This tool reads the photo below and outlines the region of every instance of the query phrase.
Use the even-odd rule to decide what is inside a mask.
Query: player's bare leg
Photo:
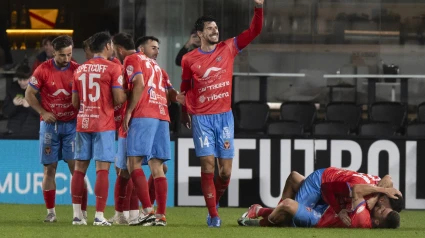
[[[166,208],[166,204],[168,189],[167,179],[166,179],[163,166],[163,160],[152,158],[154,159],[149,160],[148,162],[152,175],[154,179],[155,193],[155,197],[157,202],[157,206],[156,217],[154,225],[157,226],[166,226],[167,222],[165,216]]]
[[[87,210],[88,194],[87,187],[87,183],[85,180],[84,186],[82,199],[81,208],[83,216],[84,219],[87,220]],[[73,176],[74,174],[74,172],[76,161],[72,159],[68,160],[67,159],[67,164],[70,172]]]
[[[87,225],[86,220],[83,215],[82,209],[82,205],[84,193],[85,176],[90,162],[89,160],[76,160],[72,179],[71,184],[71,189],[73,208],[73,220],[72,225]]]
[[[209,213],[207,219],[207,223],[209,227],[213,227],[212,222],[214,219],[214,227],[220,227],[221,223],[218,213],[216,205],[217,205],[216,200],[216,190],[214,182],[215,160],[214,155],[209,155],[211,156],[206,156],[200,157],[201,167],[201,184],[202,190],[206,204]]]
[[[129,225],[151,225],[155,219],[155,215],[152,206],[150,202],[148,184],[144,173],[141,167],[142,157],[138,156],[128,156],[127,165],[131,178],[136,189],[137,195],[144,209],[144,212],[140,213],[138,218],[129,222]]]
[[[42,186],[45,203],[47,210],[47,216],[44,221],[45,222],[55,222],[57,221],[55,209],[55,203],[56,187],[55,178],[57,166],[57,162],[50,164],[45,164],[44,167],[44,173],[43,177]]]
[[[104,212],[108,195],[109,183],[108,177],[110,165],[112,163],[100,161],[96,161],[96,182],[95,186],[96,204],[96,208],[95,219],[93,225],[100,226],[111,226],[111,224],[106,220],[104,216]]]

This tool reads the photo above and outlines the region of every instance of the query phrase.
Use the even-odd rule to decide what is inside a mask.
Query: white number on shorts
[[[153,81],[153,80],[155,76],[155,71],[159,72],[160,74],[159,89],[164,92],[165,92],[165,88],[163,86],[162,88],[162,83],[163,77],[161,68],[157,65],[153,65],[155,66],[153,68],[152,65],[149,61],[146,61],[146,67],[151,69],[152,70],[151,75],[148,81],[148,86],[156,89],[156,85]]]
[[[95,88],[95,94],[90,93],[88,96],[90,100],[90,101],[94,102],[100,99],[100,85],[99,83],[94,81],[94,79],[98,79],[102,76],[100,74],[90,73],[89,76],[89,83],[88,88],[91,89]],[[87,93],[86,86],[86,74],[82,74],[78,79],[78,80],[82,81],[83,99],[83,101],[86,101],[87,98],[86,93]]]
[[[209,143],[208,138],[206,135],[203,141],[202,137],[199,137],[201,148],[204,148],[204,146],[207,147],[209,147]]]

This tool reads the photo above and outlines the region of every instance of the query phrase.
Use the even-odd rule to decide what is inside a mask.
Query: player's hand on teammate
[[[130,119],[131,119],[131,113],[126,113],[123,121],[123,128],[125,132],[128,132]]]
[[[187,129],[191,129],[191,119],[190,115],[186,112],[183,112],[182,115],[181,122]]]
[[[182,93],[179,93],[176,97],[177,102],[184,106],[185,106],[185,92],[180,92]]]
[[[347,227],[351,226],[351,220],[348,215],[348,211],[346,209],[342,209],[339,213],[338,216],[341,220]]]
[[[385,188],[385,193],[389,198],[398,199],[398,197],[394,195],[398,195],[402,197],[402,193],[398,190],[394,188]]]
[[[254,0],[254,1],[256,5],[256,7],[262,7],[264,2],[264,0]]]
[[[50,112],[44,111],[40,113],[41,116],[43,120],[47,123],[54,123],[56,122],[56,118],[54,114]]]

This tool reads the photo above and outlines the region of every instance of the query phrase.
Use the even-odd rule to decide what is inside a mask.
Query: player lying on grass
[[[351,188],[356,184],[370,184],[377,185],[381,187],[392,187],[391,177],[385,176],[381,181],[379,177],[330,167],[332,168],[318,170],[313,173],[304,180],[303,176],[296,172],[292,172],[286,182],[285,187],[282,193],[282,198],[276,209],[264,208],[257,204],[253,205],[245,215],[237,221],[242,225],[279,226],[300,226],[305,227],[316,226],[328,206],[323,200],[321,194],[321,188],[324,183],[324,187],[332,182],[341,182],[349,184]],[[387,197],[380,196],[378,206],[382,205],[388,207],[394,207],[397,211],[401,210],[400,205],[403,200],[393,200],[391,205]],[[372,209],[379,197],[368,198],[368,209]],[[395,189],[387,191],[391,193],[400,193]],[[260,216],[264,218],[260,220],[249,220]],[[343,204],[349,204],[352,200],[347,200]],[[392,213],[394,217],[398,215]],[[361,189],[360,186],[355,189]]]

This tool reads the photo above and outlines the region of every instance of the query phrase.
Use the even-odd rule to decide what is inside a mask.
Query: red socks
[[[43,192],[45,203],[47,209],[50,209],[55,207],[55,198],[56,190],[44,190]]]
[[[214,183],[214,173],[202,173],[201,171],[201,184],[202,190],[204,197],[209,213],[211,217],[215,217],[219,215],[218,214],[216,207],[216,191]]]
[[[125,198],[123,202],[123,211],[129,211],[130,209],[130,202],[132,194],[132,193],[134,186],[132,181],[131,178],[127,180],[129,182],[126,185],[126,191]]]
[[[116,191],[114,192],[118,194],[117,195],[115,205],[115,210],[119,212],[123,212],[124,203],[126,199],[127,184],[128,184],[129,179],[124,178],[118,175],[117,178],[116,184],[115,185],[115,189],[119,191],[118,192]]]
[[[132,183],[132,179],[130,179],[130,181],[131,185],[133,188],[131,192],[130,205],[130,210],[139,210],[139,198],[138,198],[136,189],[133,182]],[[131,186],[129,185],[127,185],[129,186]]]
[[[135,170],[131,173],[131,177],[133,181],[134,185],[136,189],[137,195],[144,209],[145,208],[152,207],[149,196],[149,190],[145,175],[142,169],[140,168]]]
[[[226,180],[223,180],[218,176],[215,181],[216,197],[216,204],[218,204],[221,197],[225,192],[230,183],[230,179]]]
[[[149,190],[150,200],[152,205],[154,204],[156,195],[155,190],[154,178],[153,178],[152,174],[151,174],[148,181]]]
[[[87,188],[83,188],[82,201],[81,206],[81,210],[83,211],[87,211],[88,195],[88,193]]]
[[[161,214],[165,215],[166,206],[167,196],[168,186],[166,177],[159,177],[155,179],[154,178],[155,196],[157,200],[157,209],[156,214]]]
[[[72,177],[71,185],[72,203],[75,204],[82,204],[83,200],[84,192],[84,179],[85,175],[83,172],[75,170]],[[53,207],[54,205],[54,196],[53,198]],[[46,196],[45,194],[45,198],[46,200]],[[46,205],[47,207],[47,203],[46,201]],[[87,200],[86,203],[87,205]]]
[[[274,210],[275,209],[269,208],[260,208],[257,215],[263,217],[263,218],[267,218]]]
[[[98,170],[96,173],[96,182],[95,186],[96,204],[96,211],[99,212],[104,212],[105,206],[106,208],[106,203],[108,195],[108,189],[109,185],[108,176],[108,171],[106,170]]]

